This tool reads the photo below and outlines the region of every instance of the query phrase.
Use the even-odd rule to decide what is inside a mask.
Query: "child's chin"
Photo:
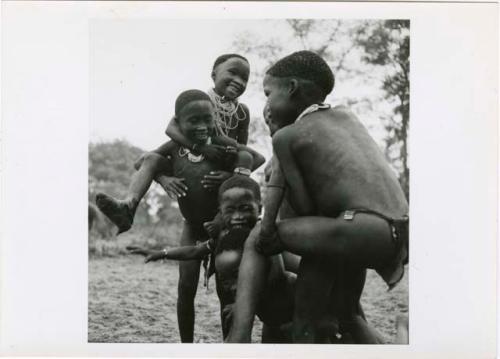
[[[236,92],[231,90],[229,90],[225,92],[225,97],[230,100],[234,100],[238,98],[241,94],[240,92]]]
[[[234,230],[235,229],[243,229],[247,230],[251,228],[250,227],[248,224],[232,224],[230,227],[230,229]]]

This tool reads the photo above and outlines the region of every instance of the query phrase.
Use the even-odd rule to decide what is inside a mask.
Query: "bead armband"
[[[250,176],[251,174],[251,170],[243,167],[236,167],[233,172],[236,174],[247,176]]]

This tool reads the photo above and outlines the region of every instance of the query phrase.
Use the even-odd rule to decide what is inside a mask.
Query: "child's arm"
[[[162,259],[178,260],[182,261],[186,260],[203,259],[213,250],[214,243],[213,239],[199,244],[191,246],[185,246],[179,247],[169,250],[164,249],[162,250],[149,250],[138,247],[130,246],[126,248],[132,254],[140,254],[146,256],[145,262],[147,263],[152,261],[156,261]]]
[[[256,170],[258,168],[265,162],[265,158],[261,154],[250,147],[242,144],[238,143],[234,140],[226,137],[218,136],[215,141],[221,145],[226,146],[226,152],[232,152],[235,147],[237,158],[234,167],[241,167],[246,168],[252,171]],[[248,155],[252,156],[251,157],[251,161],[248,160]],[[243,155],[240,154],[243,152]]]
[[[261,235],[269,235],[275,232],[276,227],[275,225],[285,192],[285,179],[278,160],[275,155],[272,159],[272,171],[270,179],[267,185],[264,207],[264,215],[261,224]]]
[[[239,123],[238,128],[238,132],[237,136],[238,142],[239,143],[243,145],[247,145],[248,141],[249,130],[250,116],[249,110],[247,106],[241,103],[241,107],[245,117],[245,119]]]
[[[172,140],[181,145],[193,151],[198,152],[202,154],[210,160],[215,161],[219,160],[223,157],[224,150],[217,146],[209,145],[210,144],[202,145],[196,145],[190,140],[181,132],[178,124],[174,117],[170,121],[165,132]]]
[[[249,175],[253,171],[259,167],[265,162],[265,158],[257,152],[246,146],[238,144],[234,140],[225,138],[218,137],[217,142],[226,145],[226,156],[233,155],[237,158],[230,161],[234,164],[231,170],[238,174]],[[203,177],[202,184],[209,190],[216,190],[222,183],[233,175],[234,173],[223,170],[213,171]]]
[[[249,169],[253,172],[263,164],[265,163],[265,158],[260,153],[245,145],[238,144],[237,147],[238,152],[247,152],[252,158],[252,163],[248,169]],[[241,163],[245,161],[239,156],[238,156],[235,167],[242,167],[247,168],[249,164]]]

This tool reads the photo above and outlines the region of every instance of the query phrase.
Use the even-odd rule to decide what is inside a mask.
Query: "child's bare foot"
[[[130,207],[128,202],[121,200],[117,200],[103,193],[98,193],[96,196],[96,203],[98,207],[118,228],[118,234],[122,233],[130,229],[132,225],[133,221],[133,212]]]

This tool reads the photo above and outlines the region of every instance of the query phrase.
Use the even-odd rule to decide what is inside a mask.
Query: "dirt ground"
[[[162,262],[143,264],[143,257],[130,255],[113,257],[91,257],[89,263],[88,342],[124,343],[175,343],[179,342],[176,315],[176,302],[178,271],[176,262]],[[395,337],[395,318],[399,314],[408,312],[408,278],[406,274],[399,286],[387,293],[386,285],[375,272],[369,271],[362,300],[362,304],[369,323],[373,326],[391,343]],[[214,278],[210,279],[208,292],[200,279],[196,302],[195,343],[222,343],[218,301],[215,291]],[[253,334],[253,342],[259,343],[262,325],[257,319]]]

